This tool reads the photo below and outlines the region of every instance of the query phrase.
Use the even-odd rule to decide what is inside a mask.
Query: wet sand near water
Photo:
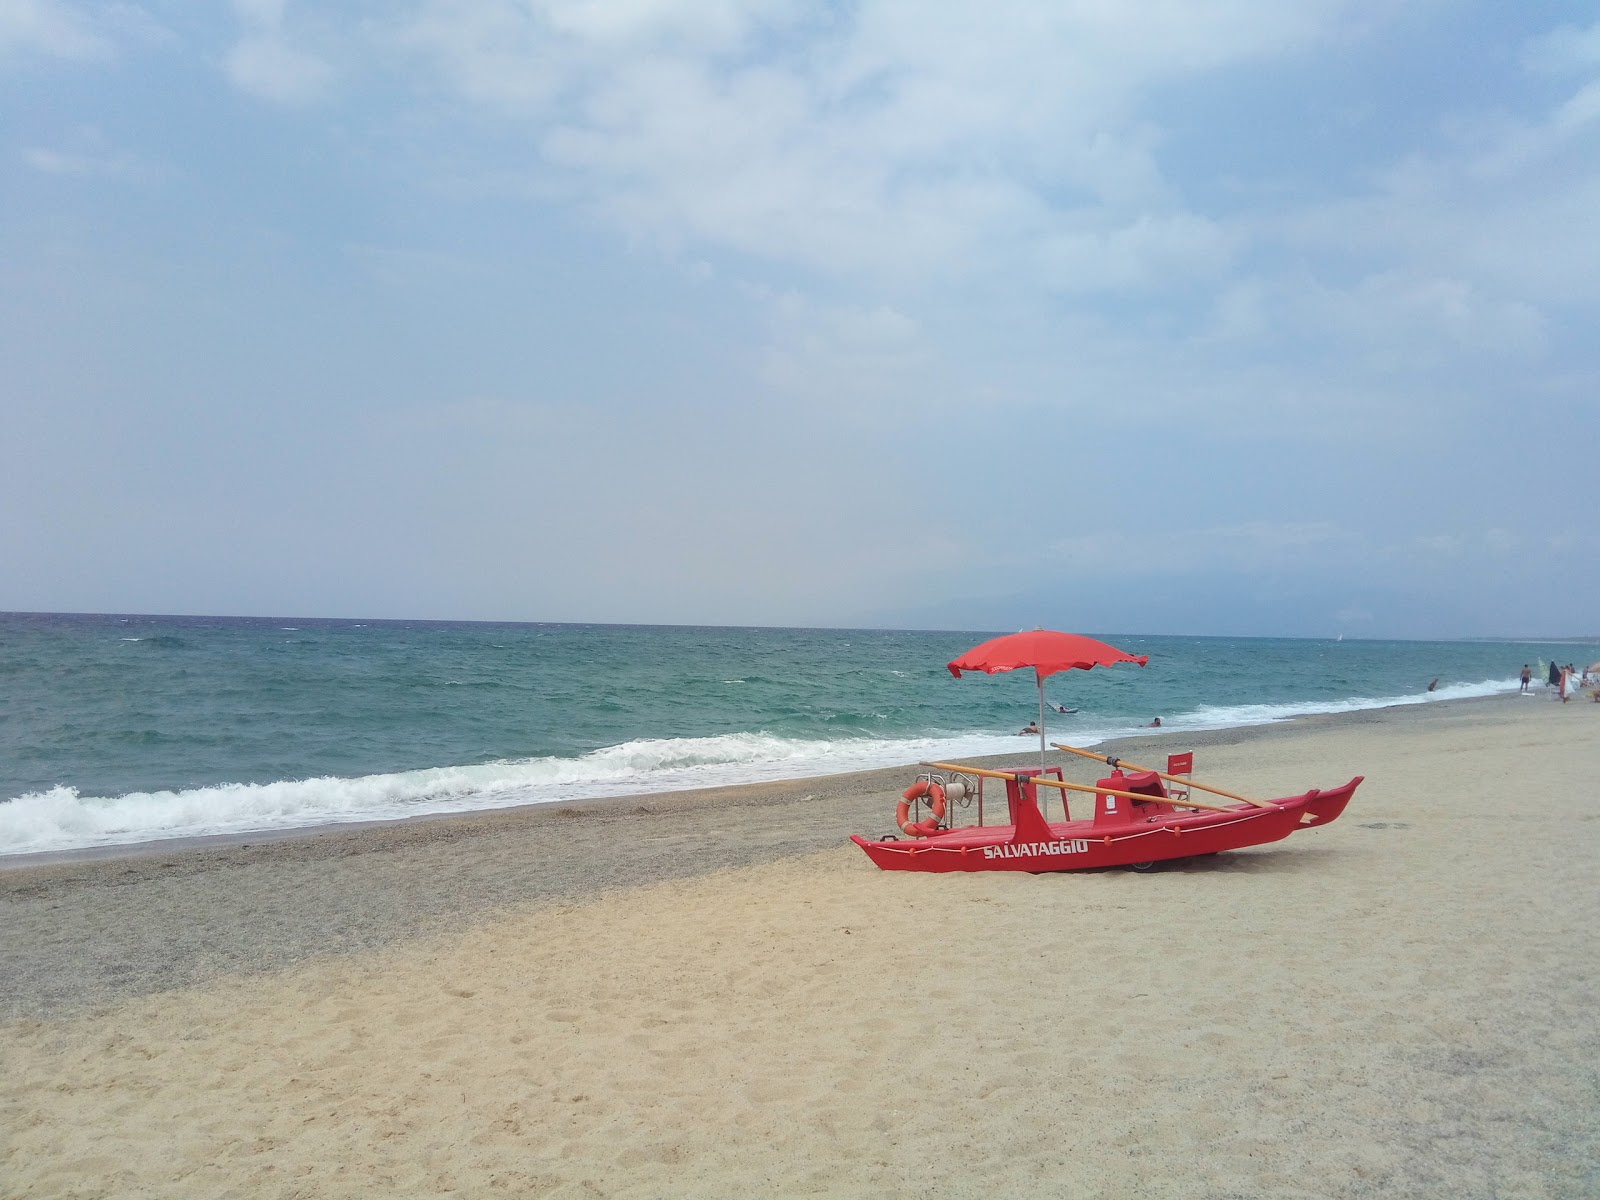
[[[1163,871],[929,876],[878,872],[844,836],[886,831],[906,770],[446,819],[0,869],[0,1195],[669,1195],[1593,1196],[1600,1190],[1600,1025],[1597,1021],[1600,708],[1510,697],[1305,720],[1264,729],[1152,738],[1123,752],[1158,767],[1168,750],[1197,747],[1196,776],[1246,794],[1280,795],[1368,776],[1343,818],[1275,845],[1172,865]],[[1100,771],[1085,761],[1067,777],[1089,783]]]

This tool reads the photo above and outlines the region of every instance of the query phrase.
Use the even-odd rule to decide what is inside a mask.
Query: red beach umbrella
[[[963,671],[979,671],[992,674],[1033,666],[1039,680],[1063,670],[1089,668],[1127,662],[1146,665],[1148,656],[1135,656],[1087,636],[1038,629],[998,637],[973,648],[946,665],[958,679]]]
[[[1043,679],[1062,670],[1083,669],[1129,662],[1144,667],[1148,657],[1132,655],[1100,641],[1081,635],[1037,629],[998,637],[973,648],[947,664],[951,674],[959,678],[963,671],[979,671],[992,674],[1030,667],[1035,670],[1038,689],[1041,768],[1044,764],[1045,750]]]

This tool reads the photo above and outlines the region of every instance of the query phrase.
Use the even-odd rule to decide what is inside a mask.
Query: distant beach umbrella
[[[998,637],[973,648],[947,664],[949,671],[958,679],[964,670],[992,674],[1031,667],[1035,671],[1038,690],[1041,769],[1044,765],[1046,744],[1043,683],[1045,678],[1060,671],[1130,663],[1145,667],[1148,656],[1136,656],[1087,636],[1039,629]]]

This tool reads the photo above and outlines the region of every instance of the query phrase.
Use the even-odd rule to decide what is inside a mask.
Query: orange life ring
[[[902,832],[911,837],[928,837],[935,833],[946,813],[946,795],[943,786],[935,781],[919,780],[904,791],[897,807],[896,823]],[[912,801],[926,797],[932,815],[919,822],[911,822],[910,817],[910,808]]]

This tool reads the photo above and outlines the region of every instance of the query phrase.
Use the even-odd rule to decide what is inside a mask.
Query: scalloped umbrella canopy
[[[959,678],[963,671],[979,671],[992,674],[1033,666],[1040,685],[1047,676],[1067,669],[1086,669],[1128,662],[1144,667],[1149,656],[1134,656],[1100,641],[1084,636],[1040,629],[1001,636],[977,646],[947,664],[951,673]]]
[[[1039,629],[998,637],[973,648],[946,665],[957,679],[963,671],[980,671],[991,675],[1031,666],[1036,672],[1038,699],[1039,757],[1041,772],[1046,764],[1044,678],[1060,671],[1129,662],[1144,666],[1148,656],[1135,656],[1086,636]]]

